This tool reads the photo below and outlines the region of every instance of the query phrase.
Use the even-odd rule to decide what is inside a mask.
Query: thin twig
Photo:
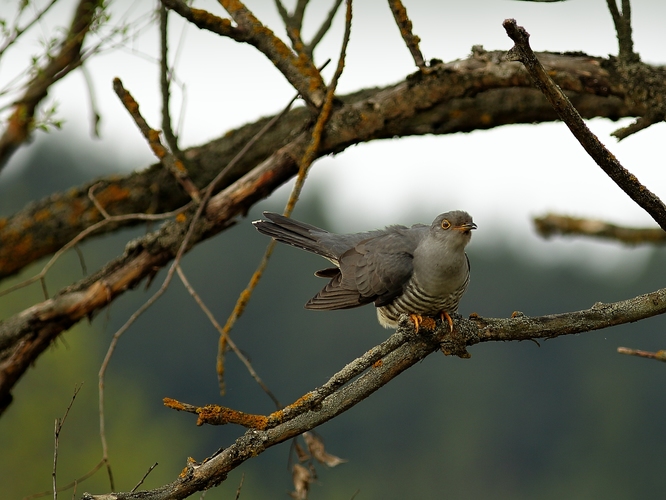
[[[607,4],[613,20],[619,45],[619,58],[624,62],[639,62],[639,55],[634,53],[633,46],[631,19],[631,8],[629,0],[622,0],[622,13],[620,13],[615,0],[607,0]]]
[[[43,17],[58,0],[51,0],[41,11],[37,12],[31,20],[24,26],[20,28],[15,28],[10,36],[8,36],[3,44],[0,48],[0,59],[9,47],[16,42],[17,39]]]
[[[583,119],[560,88],[555,84],[536,57],[529,44],[529,35],[523,27],[519,27],[514,19],[506,19],[503,24],[508,35],[514,41],[515,45],[507,54],[508,59],[522,62],[533,81],[536,87],[542,92],[582,146],[607,175],[633,200],[646,211],[658,223],[661,228],[666,230],[666,205],[653,193],[638,180],[632,173],[625,169],[615,157],[587,127]]]
[[[100,460],[89,472],[71,482],[66,485],[58,487],[58,493],[74,488],[75,490],[77,485],[78,484],[83,482],[87,479],[91,477],[104,465],[104,461]],[[25,497],[21,500],[31,500],[52,494],[52,490],[48,490],[42,492],[36,493]]]
[[[73,403],[82,386],[82,384],[75,387],[73,395],[62,419],[56,419],[54,426],[54,453],[53,458],[52,481],[52,491],[54,500],[57,500],[57,495],[58,491],[57,484],[57,463],[59,439],[60,434]]]
[[[177,139],[173,131],[170,113],[170,73],[168,63],[168,10],[162,5],[158,6],[160,21],[160,81],[162,104],[162,131],[166,141],[173,155],[182,161],[183,159],[179,149]]]
[[[346,50],[350,36],[352,15],[351,6],[351,0],[347,0],[347,7],[344,37],[336,70],[326,93],[324,103],[312,131],[310,144],[306,150],[299,165],[299,171],[283,213],[287,216],[291,214],[300,194],[309,168],[316,157],[324,128],[332,112],[333,100],[338,81],[344,68]],[[243,313],[255,288],[260,280],[272,254],[276,242],[272,240],[267,247],[259,265],[253,274],[247,287],[241,292],[233,309],[224,326],[224,334],[220,336],[218,347],[217,364],[218,381],[222,395],[224,391],[224,360],[225,346],[228,335],[237,320]]]
[[[158,462],[155,462],[146,472],[142,478],[137,484],[131,491],[131,492],[135,492],[145,480],[150,473],[158,466]]]
[[[238,487],[236,493],[235,500],[239,500],[241,491],[243,485],[244,479],[244,473],[243,473]]]
[[[114,78],[113,83],[114,90],[136,124],[149,145],[153,153],[167,170],[171,173],[176,180],[194,201],[198,203],[201,199],[199,191],[190,178],[186,168],[182,161],[173,154],[161,143],[159,131],[152,129],[140,113],[138,103],[124,87],[120,78]]]
[[[343,0],[335,0],[334,4],[328,13],[326,17],[322,23],[319,29],[310,42],[306,44],[305,49],[306,54],[311,58],[312,58],[313,51],[329,30],[332,24],[334,18]]]
[[[100,138],[99,127],[101,120],[101,116],[98,109],[96,96],[95,93],[95,89],[93,80],[85,64],[81,64],[80,69],[85,81],[87,90],[90,109],[91,129],[91,135],[95,138]]]
[[[227,343],[241,361],[246,367],[252,377],[262,389],[271,399],[278,409],[282,407],[279,401],[272,392],[255,371],[251,363],[231,339],[227,334]],[[210,310],[205,304],[197,292],[190,284],[180,266],[177,266],[177,272],[184,286],[202,310],[216,330],[222,335],[224,335],[223,329]]]
[[[617,347],[617,353],[635,356],[644,358],[658,360],[666,363],[666,350],[661,350],[656,352],[652,352],[639,350],[623,347]]]
[[[417,67],[423,72],[427,71],[428,68],[419,46],[420,38],[412,33],[412,23],[407,14],[407,12],[401,0],[388,0],[389,5],[401,35],[411,54]]]

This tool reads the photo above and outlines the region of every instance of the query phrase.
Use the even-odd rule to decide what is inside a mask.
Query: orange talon
[[[415,328],[415,333],[418,333],[420,325],[423,320],[423,319],[420,315],[414,314],[410,314],[410,319],[414,322]]]
[[[450,333],[453,333],[453,322],[450,316],[446,311],[442,311],[440,314],[440,318],[442,321],[446,320],[449,325],[450,331]]]

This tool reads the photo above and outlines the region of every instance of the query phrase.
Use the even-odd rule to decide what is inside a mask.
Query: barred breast
[[[469,273],[467,273],[464,281],[461,286],[449,293],[435,296],[429,294],[420,286],[416,280],[412,278],[408,283],[404,290],[403,294],[397,297],[389,305],[377,308],[377,314],[379,323],[386,328],[396,328],[399,317],[403,314],[414,314],[424,316],[437,317],[441,312],[453,313],[457,312],[459,302],[467,287],[469,282]]]

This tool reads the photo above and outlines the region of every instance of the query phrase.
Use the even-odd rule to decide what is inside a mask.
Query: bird
[[[384,229],[350,234],[336,234],[273,212],[263,212],[264,219],[251,222],[259,232],[276,240],[321,256],[329,260],[335,266],[316,271],[315,276],[330,279],[329,283],[304,305],[307,310],[333,310],[353,308],[372,303],[376,306],[378,321],[384,328],[397,328],[400,316],[405,313],[413,320],[417,332],[424,317],[438,317],[448,322],[451,332],[454,328],[450,315],[457,312],[459,302],[469,283],[470,265],[465,249],[471,238],[471,231],[478,227],[466,211],[455,210],[438,215],[430,225],[416,224],[411,226],[391,225]]]

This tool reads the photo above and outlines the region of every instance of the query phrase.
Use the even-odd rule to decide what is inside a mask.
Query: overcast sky
[[[452,209],[469,210],[479,227],[472,244],[508,246],[527,249],[526,255],[546,261],[576,260],[607,270],[627,261],[638,266],[648,250],[626,250],[615,245],[566,240],[544,241],[533,234],[530,217],[550,211],[584,217],[594,217],[625,224],[654,225],[650,218],[613,184],[591,160],[562,124],[512,126],[467,134],[410,138],[355,146],[334,157],[321,159],[313,167],[304,197],[324,190],[324,204],[334,212],[335,230],[362,230],[394,223],[429,222],[438,213]],[[179,117],[182,148],[204,143],[235,127],[280,110],[295,92],[270,63],[254,49],[188,26],[172,13],[171,56],[176,58],[176,75],[183,87],[174,90],[174,116]],[[617,52],[615,35],[605,0],[571,0],[561,3],[535,3],[504,0],[431,1],[404,0],[426,58],[453,59],[467,57],[473,44],[483,45],[487,50],[509,49],[512,45],[500,23],[511,16],[529,31],[534,50],[579,51],[602,56]],[[88,63],[102,117],[102,140],[90,139],[87,92],[80,71],[67,77],[50,92],[66,122],[64,131],[52,133],[68,140],[77,139],[137,170],[155,162],[148,148],[111,89],[112,78],[118,75],[140,104],[142,112],[155,129],[160,125],[156,31],[148,28],[125,49],[99,55]],[[415,69],[411,58],[401,39],[385,0],[356,0],[346,68],[338,88],[341,93],[398,82]],[[628,169],[652,190],[666,200],[666,170],[664,150],[664,124],[660,124],[618,143],[608,134],[628,122],[592,121],[590,127]],[[633,0],[632,7],[635,48],[645,61],[662,65],[666,58],[666,3],[662,0]],[[10,80],[39,49],[35,39],[68,19],[75,1],[62,1],[55,11],[29,34],[35,35],[2,58],[0,85]],[[337,62],[343,27],[341,10],[332,29],[315,54],[318,64],[330,57]],[[283,35],[273,1],[257,0],[245,2],[264,23]],[[139,19],[152,6],[151,2],[114,2],[113,19]],[[305,39],[309,38],[333,0],[313,0],[306,17]],[[220,4],[213,0],[193,4],[224,17]],[[12,160],[7,176],[24,162],[29,148],[23,148]],[[285,197],[288,186],[277,194]],[[334,63],[325,72],[330,77]]]

